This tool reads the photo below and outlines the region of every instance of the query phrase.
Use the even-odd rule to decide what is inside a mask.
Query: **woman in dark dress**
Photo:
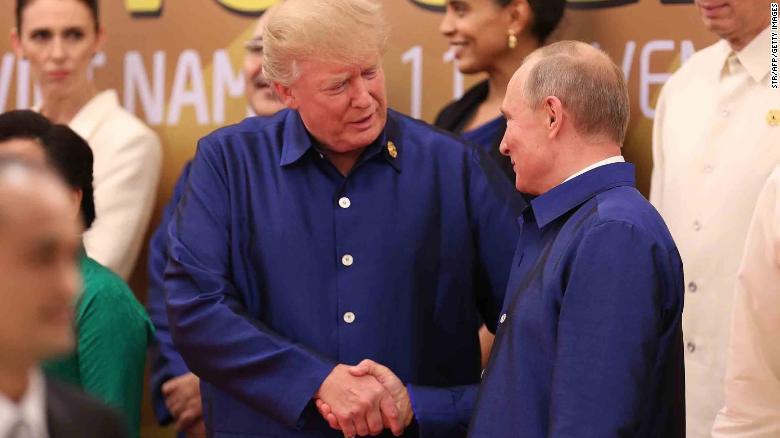
[[[486,148],[512,182],[516,179],[508,157],[500,155],[498,148],[504,133],[506,122],[499,110],[509,81],[527,55],[545,43],[560,21],[564,10],[565,0],[448,0],[446,7],[446,13],[440,25],[440,31],[448,39],[460,71],[465,74],[487,73],[487,78],[466,92],[462,98],[447,105],[436,118],[435,125],[446,130],[460,134],[465,138]]]

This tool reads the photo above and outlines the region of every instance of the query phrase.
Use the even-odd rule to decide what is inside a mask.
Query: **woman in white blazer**
[[[133,115],[122,108],[114,90],[98,91],[88,72],[92,58],[102,47],[105,37],[105,32],[99,21],[98,0],[16,0],[16,27],[12,33],[12,44],[17,56],[29,61],[33,77],[41,87],[42,101],[37,110],[55,123],[66,124],[88,142],[94,154],[94,185],[97,218],[90,230],[84,235],[84,242],[88,255],[126,279],[135,265],[151,215],[161,172],[162,153],[159,139],[153,131]]]

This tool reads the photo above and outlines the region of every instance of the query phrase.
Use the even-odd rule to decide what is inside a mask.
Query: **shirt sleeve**
[[[428,387],[415,385],[407,385],[415,418],[419,427],[420,438],[451,438],[466,437],[468,430],[468,425],[476,403],[477,394],[479,385],[469,385],[445,388]]]
[[[162,154],[158,138],[153,132],[144,130],[128,137],[116,151],[110,161],[111,168],[102,173],[106,175],[94,188],[96,219],[84,236],[84,244],[90,256],[126,280],[132,271],[139,253],[151,215],[161,172]],[[90,145],[94,147],[106,147],[106,145]]]
[[[743,437],[748,438],[767,438],[780,436],[780,344],[776,337],[780,327],[780,198],[777,193],[780,182],[780,170],[776,169],[760,194],[748,233],[735,293],[729,353],[725,382],[725,406],[718,414],[713,429],[713,438]]]
[[[78,323],[78,364],[82,389],[120,411],[124,416],[130,437],[139,437],[140,414],[147,344],[150,329],[149,322],[143,314],[140,304],[131,302],[134,298],[130,289],[119,291],[110,288],[126,288],[125,284],[104,284],[83,305]]]
[[[241,293],[262,293],[262,291],[238,291],[232,280],[233,275],[244,275],[231,271],[231,243],[242,237],[231,235],[231,210],[251,215],[241,207],[232,206],[221,149],[206,138],[200,142],[187,187],[169,229],[169,245],[170,257],[165,276],[165,285],[172,338],[190,369],[203,380],[260,411],[291,427],[300,427],[304,419],[303,412],[322,383],[336,365],[303,346],[279,335],[259,321],[250,316],[242,303]]]
[[[678,327],[670,334],[679,338],[682,306],[682,281],[681,266],[676,251],[668,251],[634,226],[623,222],[606,222],[588,231],[579,244],[571,262],[570,274],[566,280],[560,309],[557,338],[556,357],[551,386],[549,437],[607,438],[629,436],[646,414],[641,406],[653,389],[651,384],[657,355],[667,345],[681,347],[670,338],[665,341],[661,335],[669,327]]]
[[[485,153],[475,148],[471,152],[469,186],[470,213],[472,220],[472,229],[477,257],[475,261],[475,286],[476,305],[491,332],[495,333],[498,316],[501,309],[514,251],[519,235],[516,219],[525,203],[521,194],[514,189],[493,160]],[[421,438],[449,438],[466,436],[469,421],[475,407],[478,384],[444,388],[408,385],[414,415],[419,427]]]
[[[155,336],[149,349],[151,366],[150,388],[155,416],[161,425],[166,425],[173,421],[173,417],[166,407],[165,398],[162,393],[162,385],[170,379],[189,373],[188,369],[183,359],[174,346],[171,336],[165,302],[165,294],[163,281],[164,271],[168,260],[167,237],[167,230],[177,206],[182,196],[189,175],[191,163],[187,163],[184,168],[180,177],[175,186],[171,200],[165,208],[161,222],[153,235],[149,245],[147,310],[155,328]]]

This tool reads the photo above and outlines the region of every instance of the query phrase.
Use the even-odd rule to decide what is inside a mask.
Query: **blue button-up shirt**
[[[601,166],[562,184],[533,200],[520,218],[521,232],[491,358],[484,376],[470,430],[471,437],[567,437],[588,438],[631,437],[664,438],[685,437],[684,376],[681,328],[683,301],[682,264],[674,242],[660,216],[634,187],[634,168],[628,163]]]
[[[163,425],[170,424],[173,420],[172,414],[168,411],[162,391],[162,386],[166,381],[190,372],[174,345],[170,333],[165,301],[164,282],[164,272],[168,259],[168,235],[167,231],[179,201],[183,195],[192,162],[188,162],[184,167],[180,176],[174,187],[172,197],[164,209],[161,220],[149,243],[149,254],[147,268],[148,291],[147,298],[147,310],[155,328],[154,339],[149,348],[151,371],[149,383],[153,409],[158,422]]]
[[[383,134],[366,150],[347,177],[342,176],[313,143],[297,112],[287,110],[269,118],[252,118],[201,139],[185,192],[169,230],[170,259],[164,280],[173,339],[191,370],[201,377],[207,427],[216,435],[307,437],[338,437],[312,407],[311,399],[336,363],[355,364],[368,357],[392,369],[411,389],[417,423],[423,436],[464,436],[480,373],[478,311],[493,328],[501,307],[518,230],[515,221],[523,202],[487,154],[451,135],[390,110]]]

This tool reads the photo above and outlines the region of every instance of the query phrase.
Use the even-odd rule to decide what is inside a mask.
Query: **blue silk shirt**
[[[685,436],[684,373],[681,327],[683,300],[682,264],[674,242],[660,216],[634,187],[634,170],[631,164],[621,163],[600,166],[560,185],[533,200],[520,217],[521,232],[491,358],[483,378],[469,436],[535,438],[559,437],[598,438],[622,437],[673,438]]]
[[[207,428],[215,437],[339,437],[314,410],[311,398],[337,363],[355,364],[367,357],[390,367],[410,388],[416,420],[405,436],[464,437],[480,374],[478,313],[494,328],[501,307],[518,230],[515,221],[523,202],[486,153],[421,122],[389,110],[387,125],[377,140],[368,147],[347,177],[342,176],[312,141],[297,112],[286,110],[268,118],[251,118],[201,139],[187,186],[169,229],[170,260],[164,276],[172,338],[191,370],[201,377]]]
[[[171,338],[165,302],[164,279],[164,271],[168,261],[167,230],[186,186],[192,162],[188,162],[183,169],[179,178],[175,185],[171,199],[164,209],[161,221],[154,233],[149,244],[149,255],[147,267],[148,283],[147,308],[150,317],[155,328],[154,341],[150,344],[149,351],[151,367],[151,374],[149,383],[153,409],[158,422],[165,426],[173,421],[172,415],[167,409],[162,391],[162,385],[169,380],[189,372],[185,362],[176,349]]]

